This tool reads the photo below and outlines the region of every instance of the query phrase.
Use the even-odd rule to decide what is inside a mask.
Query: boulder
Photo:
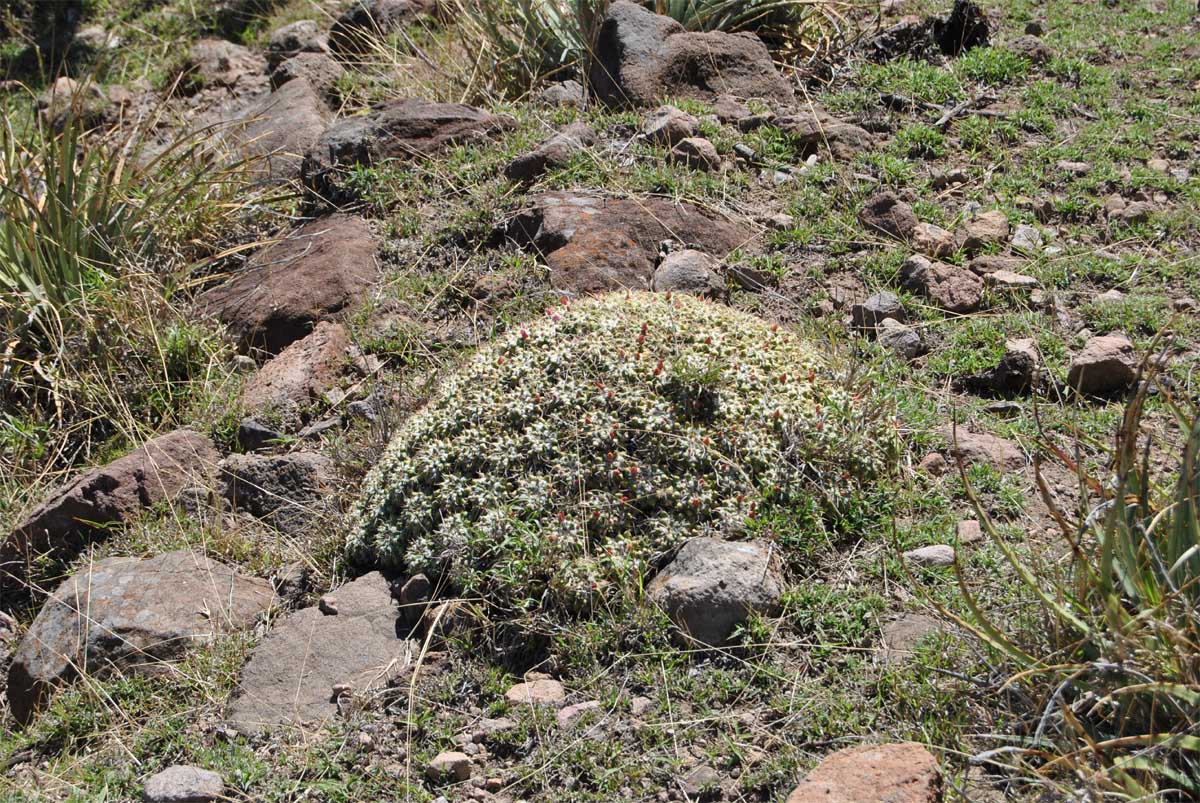
[[[929,298],[941,309],[948,312],[962,314],[973,312],[979,308],[982,300],[984,284],[980,278],[969,270],[941,262],[932,262],[919,254],[908,258],[901,266],[900,279],[903,287],[911,292],[922,294]]]
[[[834,160],[849,161],[860,152],[871,150],[875,144],[873,136],[861,127],[835,118],[821,110],[807,110],[799,113],[776,118],[773,123],[792,138],[794,145],[804,158],[816,155],[825,155]]]
[[[596,139],[595,132],[585,124],[575,123],[566,127],[543,142],[533,151],[518,157],[505,167],[505,176],[513,181],[530,182],[541,176],[546,170],[567,165],[576,154],[595,143]]]
[[[136,450],[103,466],[85,471],[55,492],[31,512],[0,547],[0,589],[7,591],[20,586],[28,560],[41,556],[57,560],[68,560],[74,557],[89,540],[105,536],[105,526],[126,522],[159,503],[175,501],[188,487],[208,484],[214,475],[219,455],[209,438],[191,430],[180,429],[151,440]]]
[[[243,387],[241,399],[242,406],[249,411],[272,409],[292,414],[321,399],[325,393],[336,387],[345,367],[350,346],[349,336],[340,324],[321,321],[311,334],[292,344],[265,364]]]
[[[1014,442],[986,433],[972,432],[964,428],[955,428],[948,425],[938,429],[938,434],[948,443],[951,456],[962,461],[966,465],[977,464],[987,464],[1003,471],[1011,471],[1023,469],[1026,463],[1025,453]]]
[[[789,796],[786,803],[937,803],[942,800],[942,776],[936,759],[921,745],[914,743],[867,745],[840,750],[825,757],[821,762]]]
[[[999,209],[974,215],[966,219],[959,227],[955,236],[959,248],[969,252],[975,252],[991,245],[1001,245],[1008,240],[1010,229],[1008,219]]]
[[[1138,375],[1139,365],[1138,355],[1131,341],[1122,334],[1092,337],[1072,359],[1068,375],[1068,384],[1080,394],[1089,395],[1102,395],[1124,390],[1134,383]]]
[[[651,582],[648,588],[648,597],[662,608],[685,634],[704,644],[719,645],[727,641],[736,629],[753,613],[773,614],[778,608],[783,586],[782,574],[778,557],[768,542],[733,542],[712,538],[695,538],[685,542],[676,555]]]
[[[438,9],[438,0],[354,0],[350,7],[339,16],[332,26],[330,32],[330,44],[342,55],[354,55],[369,51],[372,43],[403,26],[422,14],[435,14]]]
[[[688,98],[711,101],[722,95],[787,103],[795,97],[791,86],[775,69],[766,46],[752,33],[731,34],[723,32],[689,33],[677,22],[666,16],[656,14],[629,0],[616,0],[609,7],[600,28],[589,76],[589,85],[598,99],[610,106],[649,106],[666,97]]]
[[[309,334],[318,322],[333,319],[360,302],[380,274],[375,257],[376,241],[365,220],[353,215],[336,214],[310,222],[278,241],[261,249],[228,281],[199,295],[195,304],[201,312],[214,315],[229,328],[243,349],[259,349],[273,355]]]
[[[253,649],[227,711],[229,722],[239,731],[250,735],[274,727],[316,729],[337,714],[341,697],[381,689],[410,667],[418,646],[398,636],[398,616],[387,579],[375,571],[336,589],[336,615],[326,615],[316,606],[295,611],[277,623],[263,641]]]
[[[316,21],[305,19],[285,25],[273,31],[269,38],[266,53],[267,66],[273,71],[280,63],[301,53],[328,54],[330,50],[328,34],[322,30]]]
[[[274,68],[270,75],[271,86],[276,89],[294,80],[303,80],[324,97],[333,96],[338,81],[346,74],[345,68],[338,62],[327,54],[314,52],[302,52],[283,61]]]
[[[90,564],[59,586],[42,608],[17,651],[9,671],[7,690],[13,717],[26,724],[47,701],[52,690],[83,673],[101,675],[114,671],[152,673],[163,670],[163,663],[181,658],[194,643],[206,641],[227,630],[245,628],[270,607],[275,596],[268,581],[239,574],[236,570],[192,551],[177,551],[151,558],[109,558]]]
[[[514,127],[514,120],[506,115],[497,115],[463,104],[439,103],[413,98],[407,98],[378,108],[365,115],[343,118],[326,129],[304,157],[303,175],[306,185],[332,200],[345,195],[345,189],[338,184],[338,172],[357,166],[369,166],[382,160],[429,156],[449,146],[481,139]]]
[[[649,142],[666,147],[673,147],[684,139],[695,136],[699,126],[697,118],[671,105],[666,105],[659,108],[649,116],[642,129],[642,136]]]
[[[576,295],[606,292],[621,289],[647,290],[652,280],[654,267],[645,250],[622,231],[606,232],[590,229],[577,234],[563,247],[552,252],[546,259],[550,272],[550,283],[553,288]]]
[[[709,140],[701,137],[688,137],[677,143],[671,151],[671,159],[692,168],[707,171],[717,170],[722,162],[715,147]]]
[[[652,289],[657,292],[668,292],[672,291],[685,292],[710,297],[719,296],[724,289],[724,283],[718,274],[719,262],[703,252],[689,249],[669,253],[653,273]]]
[[[261,178],[269,180],[293,180],[299,175],[304,155],[317,141],[333,116],[319,91],[306,80],[290,80],[250,107],[233,129],[234,139],[250,157],[257,159],[256,171]]]
[[[334,461],[318,453],[300,452],[286,455],[232,454],[220,464],[223,496],[234,509],[267,521],[283,532],[292,532],[304,529],[312,520],[320,518],[320,503],[328,493],[335,478]]]
[[[192,766],[184,765],[174,765],[149,778],[144,785],[143,799],[144,803],[203,803],[224,799],[224,780],[218,773]]]
[[[872,196],[865,202],[858,214],[859,221],[868,230],[901,240],[908,240],[919,222],[910,205],[901,200],[892,191],[883,191]]]

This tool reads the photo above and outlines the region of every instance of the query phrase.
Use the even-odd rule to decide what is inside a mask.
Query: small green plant
[[[940,158],[945,154],[946,143],[944,134],[931,126],[915,123],[900,130],[895,137],[894,146],[900,154],[911,158],[934,159]]]
[[[516,611],[582,609],[633,596],[656,561],[685,537],[713,530],[735,535],[772,510],[815,500],[830,515],[853,499],[861,482],[883,471],[895,436],[876,408],[838,378],[807,344],[746,314],[684,296],[618,293],[548,310],[545,318],[510,331],[451,378],[436,399],[399,432],[365,486],[348,552],[356,563],[408,568],[442,578],[450,588]]]
[[[1022,625],[1004,621],[982,608],[960,574],[960,584],[972,613],[967,625],[1015,673],[1009,683],[1020,688],[1033,702],[1028,712],[1032,720],[1020,748],[996,754],[1021,756],[1046,777],[1067,771],[1090,788],[1129,799],[1196,799],[1200,788],[1200,666],[1196,660],[1200,644],[1200,416],[1167,399],[1165,406],[1177,423],[1178,453],[1167,476],[1156,476],[1158,445],[1144,434],[1147,382],[1126,408],[1113,456],[1115,477],[1110,485],[1094,478],[1062,450],[1050,447],[1059,460],[1080,476],[1084,498],[1100,496],[1102,503],[1072,519],[1055,507],[1038,473],[1045,497],[1061,527],[1068,561],[1066,569],[1031,561],[1015,552],[976,505],[980,518],[1037,609]]]
[[[955,69],[959,74],[990,86],[998,86],[1018,81],[1026,75],[1030,67],[1028,59],[1021,55],[1004,49],[979,47],[966,51],[955,64]]]

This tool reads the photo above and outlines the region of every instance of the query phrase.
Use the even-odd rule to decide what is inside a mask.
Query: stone
[[[180,429],[153,439],[134,451],[103,466],[86,470],[58,489],[32,511],[12,532],[0,547],[0,590],[7,592],[18,588],[24,579],[27,561],[44,556],[61,561],[71,560],[90,541],[105,537],[109,525],[125,523],[160,503],[177,501],[184,490],[196,485],[203,487],[211,483],[219,456],[213,444],[207,437],[188,429]]]
[[[230,280],[197,296],[196,307],[200,312],[214,315],[230,330],[243,350],[257,349],[273,355],[311,333],[318,322],[333,320],[359,303],[380,274],[375,256],[376,240],[365,220],[354,215],[337,214],[312,221],[256,252]]]
[[[955,238],[953,234],[945,229],[927,222],[919,222],[913,229],[910,240],[914,249],[928,257],[937,258],[950,256],[955,251]]]
[[[591,700],[567,706],[556,712],[556,722],[560,728],[569,728],[587,712],[603,710],[602,704],[596,700]]]
[[[447,782],[464,782],[470,779],[472,770],[470,757],[464,753],[451,751],[440,753],[431,760],[426,771],[427,778],[436,783]]]
[[[940,544],[922,547],[904,552],[903,556],[906,561],[918,567],[931,568],[941,568],[952,566],[955,561],[955,550],[949,545]]]
[[[1009,50],[1025,57],[1033,64],[1040,65],[1048,63],[1052,57],[1052,52],[1042,39],[1035,35],[1026,34],[1019,37],[1009,44]]]
[[[505,167],[505,176],[511,180],[529,182],[539,177],[548,169],[562,167],[568,164],[574,156],[595,143],[596,139],[595,132],[585,124],[575,123],[566,127],[543,142],[533,151],[516,158]]]
[[[984,534],[979,521],[974,519],[968,519],[957,522],[956,529],[956,537],[959,543],[968,544],[977,543],[984,540]]]
[[[228,722],[241,733],[256,734],[270,728],[314,730],[338,714],[340,697],[380,690],[410,668],[419,646],[398,636],[397,613],[386,578],[374,571],[340,587],[335,591],[338,615],[324,615],[317,606],[299,609],[277,622],[261,643],[252,650],[227,711]]]
[[[256,160],[253,166],[260,178],[273,181],[291,181],[299,175],[305,153],[317,142],[333,117],[320,92],[306,80],[289,80],[260,101],[252,105],[231,130],[234,139],[247,154]]]
[[[787,103],[795,97],[791,87],[775,68],[766,46],[752,33],[733,34],[717,31],[702,33],[686,32],[680,24],[669,17],[657,14],[630,0],[617,0],[609,6],[599,30],[589,76],[589,85],[598,99],[610,106],[649,106],[666,97],[712,101],[722,95]]]
[[[1070,174],[1076,176],[1085,176],[1091,173],[1093,168],[1091,164],[1087,162],[1074,161],[1068,160],[1058,160],[1055,165],[1055,169],[1060,172]]]
[[[266,70],[266,59],[247,48],[222,39],[201,39],[192,46],[185,69],[190,84],[205,87],[222,87],[231,88],[251,77],[261,76]]]
[[[0,655],[7,656],[9,650],[9,646],[16,638],[19,628],[18,624],[14,618],[3,611],[0,611]]]
[[[942,624],[936,619],[922,614],[907,613],[899,615],[882,626],[882,659],[888,663],[900,663],[909,658],[923,639],[942,630]]]
[[[768,542],[732,542],[715,538],[699,537],[686,541],[671,561],[654,577],[647,589],[648,598],[662,608],[685,635],[702,643],[715,646],[725,643],[737,628],[753,613],[772,615],[778,608],[783,588],[782,573],[778,556]]]
[[[870,231],[903,240],[908,240],[919,222],[911,207],[890,190],[875,194],[868,199],[858,213],[858,219],[862,225]]]
[[[942,776],[936,759],[921,745],[914,743],[866,745],[840,750],[825,757],[787,799],[786,803],[939,803],[942,799]]]
[[[926,349],[925,343],[919,332],[915,329],[891,318],[884,318],[876,328],[876,337],[879,344],[890,350],[903,360],[910,361],[924,353]]]
[[[538,95],[538,102],[545,106],[563,106],[581,108],[585,105],[585,92],[583,86],[577,81],[571,80],[555,83],[544,88]]]
[[[119,49],[123,43],[123,39],[117,34],[97,25],[92,25],[79,30],[74,36],[73,43],[90,50],[97,51]]]
[[[181,658],[193,644],[204,642],[225,631],[248,627],[273,604],[274,594],[269,581],[242,575],[232,568],[191,551],[177,551],[146,559],[116,557],[93,562],[62,583],[46,602],[16,652],[9,670],[7,692],[12,712],[17,722],[26,723],[46,704],[54,688],[76,679],[81,673],[100,676],[113,672],[152,674],[163,671],[165,663]]]
[[[648,141],[658,145],[670,148],[688,138],[695,136],[700,122],[692,115],[682,111],[674,106],[666,105],[659,108],[649,116],[642,129],[642,136]]]
[[[339,323],[320,322],[311,334],[292,344],[265,364],[243,387],[241,401],[243,408],[253,412],[272,410],[283,412],[289,415],[300,412],[336,387],[346,365],[350,343],[348,333]]]
[[[225,784],[223,779],[218,773],[188,765],[174,765],[148,778],[144,784],[143,799],[144,803],[203,803],[224,799]]]
[[[1129,203],[1119,210],[1110,214],[1110,218],[1115,219],[1128,224],[1145,223],[1156,210],[1156,206],[1152,202],[1146,201],[1135,201]]]
[[[701,764],[688,771],[679,781],[679,788],[688,800],[697,799],[705,799],[718,790],[721,778],[718,772],[709,765]]]
[[[991,392],[1007,395],[1023,393],[1029,390],[1033,385],[1037,369],[1040,362],[1035,343],[1031,338],[1006,341],[1006,351],[999,361],[986,375],[986,385]]]
[[[239,422],[237,437],[237,446],[244,451],[252,452],[272,445],[283,437],[279,431],[262,423],[254,418],[246,417]]]
[[[1111,304],[1122,303],[1125,299],[1125,294],[1114,288],[1098,295],[1093,299],[1093,303],[1098,304]]]
[[[692,168],[707,171],[717,170],[722,162],[715,147],[709,140],[701,137],[689,137],[679,142],[671,151],[671,159]]]
[[[884,319],[892,319],[902,324],[907,318],[899,298],[893,293],[886,291],[881,291],[870,296],[863,303],[852,305],[850,311],[851,322],[854,327],[860,329],[873,329],[879,326]]]
[[[987,464],[1003,471],[1013,471],[1023,469],[1026,463],[1026,457],[1022,450],[1014,442],[985,433],[972,432],[964,428],[956,428],[948,425],[938,429],[938,434],[949,444],[951,457],[962,460],[965,465],[978,464]]]
[[[808,110],[800,113],[776,118],[773,123],[790,137],[794,146],[805,159],[823,154],[834,160],[850,161],[860,152],[871,150],[875,145],[874,137],[862,127],[834,118],[820,110]]]
[[[327,54],[315,52],[302,52],[285,60],[275,67],[270,74],[271,86],[276,89],[293,80],[304,80],[320,94],[327,97],[333,94],[337,84],[346,74],[345,68],[338,62]]]
[[[1148,159],[1146,163],[1147,168],[1155,172],[1162,173],[1169,173],[1171,169],[1171,165],[1168,160],[1159,158]]]
[[[422,15],[436,14],[439,0],[355,0],[333,23],[329,36],[331,46],[340,54],[348,56],[358,55],[369,51],[374,43]]]
[[[721,258],[751,239],[753,233],[744,222],[731,220],[694,205],[661,198],[613,198],[568,192],[554,192],[536,196],[499,232],[508,238],[539,253],[551,268],[551,286],[571,292],[595,292],[626,287],[649,288],[661,243],[671,240]]]
[[[428,157],[450,146],[480,140],[512,128],[515,123],[510,116],[493,114],[464,104],[440,103],[414,98],[406,98],[375,109],[368,114],[343,118],[327,128],[305,155],[301,175],[307,186],[330,200],[344,199],[348,191],[339,181],[339,173],[360,166],[369,166],[385,159]]]
[[[994,271],[983,276],[985,287],[1003,291],[1012,291],[1031,290],[1040,286],[1040,281],[1034,277],[1002,269]]]
[[[909,291],[926,295],[943,311],[959,314],[965,314],[977,310],[981,304],[983,293],[983,281],[969,270],[944,263],[931,261],[920,255],[915,255],[908,258],[901,266],[900,279],[903,287]]]
[[[424,574],[416,574],[408,579],[401,587],[397,597],[401,616],[408,624],[414,624],[421,620],[430,601],[433,597],[434,589],[432,584]]]
[[[505,695],[506,702],[513,706],[529,705],[536,707],[547,707],[560,708],[566,701],[566,692],[562,684],[556,680],[545,678],[539,678],[530,681],[517,684],[509,688]]]
[[[222,461],[220,468],[224,499],[236,510],[266,521],[285,533],[304,529],[314,520],[319,520],[322,500],[328,493],[336,477],[333,461],[322,455],[310,452],[299,452],[285,455],[233,454]]]
[[[1012,247],[1017,250],[1024,251],[1033,251],[1039,249],[1043,244],[1043,238],[1041,233],[1036,227],[1026,224],[1018,224],[1015,229],[1012,238]]]
[[[329,38],[316,21],[305,19],[285,25],[273,31],[269,38],[266,50],[267,67],[273,70],[281,63],[301,53],[326,54],[330,52]]]
[[[993,210],[971,216],[962,222],[955,234],[958,247],[972,253],[992,245],[1001,245],[1007,241],[1010,233],[1009,221],[1002,211]]]
[[[37,97],[38,117],[53,130],[60,131],[73,122],[84,128],[90,128],[106,122],[114,122],[116,118],[108,94],[102,87],[90,81],[79,82],[64,75],[54,81],[49,88]]]
[[[1011,273],[1018,273],[1024,268],[1026,261],[1019,257],[999,255],[982,254],[972,258],[968,263],[968,267],[973,273],[982,276],[999,271],[1007,271]]]
[[[924,456],[917,466],[918,470],[930,476],[939,477],[945,474],[949,467],[947,462],[944,456],[937,452],[931,452]]]
[[[1131,341],[1123,335],[1096,336],[1088,340],[1080,351],[1072,359],[1068,374],[1068,384],[1079,393],[1085,395],[1103,395],[1125,390],[1136,381],[1139,368],[1139,359]]]
[[[719,262],[703,252],[689,249],[669,253],[654,272],[651,287],[655,292],[666,292],[677,291],[712,297],[720,295],[724,289],[724,283],[718,274]]]

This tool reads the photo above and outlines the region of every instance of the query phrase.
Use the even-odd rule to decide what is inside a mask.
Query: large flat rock
[[[85,567],[61,585],[45,603],[14,656],[8,675],[7,693],[14,718],[26,723],[46,704],[54,688],[75,679],[80,673],[101,674],[117,671],[152,673],[164,669],[163,663],[180,658],[194,644],[208,640],[218,633],[251,625],[273,603],[274,595],[269,581],[239,574],[235,569],[191,551],[176,551],[152,558],[107,558]]]
[[[408,668],[417,651],[416,645],[400,636],[398,613],[386,579],[376,571],[343,586],[325,597],[325,605],[298,610],[279,622],[251,654],[227,713],[231,725],[243,733],[255,733],[274,728],[316,729],[338,714],[338,694],[358,694],[385,687],[389,681]]]

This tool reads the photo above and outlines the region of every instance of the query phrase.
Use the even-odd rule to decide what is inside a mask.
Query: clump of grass
[[[1129,402],[1118,432],[1110,484],[1094,478],[1063,451],[1050,447],[1059,460],[1080,476],[1085,498],[1099,496],[1103,503],[1070,519],[1052,505],[1045,483],[1038,479],[1059,523],[1065,543],[1065,566],[1035,564],[1013,551],[979,509],[980,517],[1034,606],[1034,614],[1015,626],[984,610],[959,576],[972,615],[966,624],[1014,674],[1009,682],[1029,700],[1027,727],[1015,746],[984,754],[992,763],[1011,755],[1041,775],[1052,778],[1068,773],[1092,790],[1126,799],[1194,800],[1200,791],[1200,636],[1200,415],[1167,398],[1165,406],[1174,419],[1181,446],[1164,469],[1155,445],[1145,433],[1148,382]]]

